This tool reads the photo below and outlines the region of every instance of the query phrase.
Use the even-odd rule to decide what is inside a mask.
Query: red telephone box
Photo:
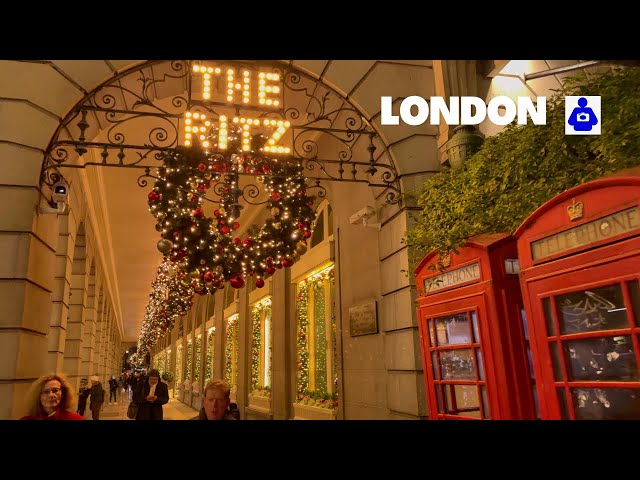
[[[640,169],[634,169],[621,176],[614,176],[593,181],[571,189],[550,200],[528,217],[515,233],[521,265],[521,283],[531,340],[542,419],[640,419],[640,378],[638,374],[640,321]]]
[[[441,259],[447,270],[439,271],[429,267],[438,265],[436,253],[428,254],[415,270],[419,298],[418,315],[421,346],[430,419],[536,419],[533,395],[534,391],[527,354],[528,347],[522,315],[523,305],[518,280],[518,265],[515,238],[505,234],[473,236],[457,254]]]

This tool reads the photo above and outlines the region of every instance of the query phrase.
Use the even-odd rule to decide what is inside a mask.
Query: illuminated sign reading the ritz
[[[208,67],[201,65],[194,65],[192,79],[194,83],[200,76],[202,81],[201,97],[203,101],[237,108],[244,106],[265,111],[276,111],[281,104],[282,83],[278,74],[245,69],[240,72],[232,68]],[[226,150],[230,123],[236,124],[241,130],[243,151],[250,151],[251,134],[258,130],[266,130],[272,133],[260,150],[273,154],[290,154],[290,148],[278,144],[290,126],[290,122],[281,119],[252,117],[236,115],[232,116],[220,115],[217,120],[211,119],[204,113],[190,110],[185,112],[184,127],[184,145],[190,146],[196,136],[205,149],[211,146],[208,137],[212,129],[217,126],[217,150]],[[226,83],[222,78],[223,72],[226,77]],[[257,83],[257,93],[255,88]]]
[[[508,125],[517,117],[517,125],[527,125],[527,116],[531,117],[533,124],[538,125],[546,125],[546,97],[536,97],[536,106],[534,106],[532,99],[528,97],[518,97],[517,102],[506,96],[495,96],[487,105],[484,100],[478,97],[466,96],[450,96],[448,106],[443,97],[430,97],[429,102],[420,96],[410,96],[401,101],[399,112],[400,116],[392,114],[392,96],[381,96],[381,125],[399,125],[400,118],[406,124],[415,126],[424,124],[429,119],[431,125],[439,125],[441,115],[447,125],[476,125],[482,123],[488,115],[491,122],[497,125]],[[414,107],[417,107],[414,115]]]

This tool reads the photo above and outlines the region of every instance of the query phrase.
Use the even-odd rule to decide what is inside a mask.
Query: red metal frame
[[[640,282],[640,228],[534,260],[531,251],[531,242],[596,220],[616,212],[640,206],[640,169],[634,169],[629,175],[601,179],[568,190],[543,205],[526,220],[516,232],[521,269],[521,282],[533,350],[535,372],[542,419],[587,418],[585,411],[593,418],[636,418],[640,413],[640,378],[637,371],[640,364],[640,318],[637,318],[640,305],[632,305],[629,282]],[[599,380],[598,375],[613,362],[592,348],[583,358],[592,358],[594,367],[584,366],[576,352],[577,345],[593,345],[599,339],[611,346],[617,338],[625,342],[628,336],[631,340],[634,354],[636,377],[623,380]],[[598,288],[620,285],[623,303],[616,308],[598,307],[587,312],[586,304],[580,315],[573,313],[582,324],[579,332],[563,332],[561,328],[561,312],[556,301],[557,296],[590,291],[583,298],[601,298],[594,292]],[[596,313],[601,316],[625,309],[626,324],[607,329],[597,329],[608,322],[590,323]],[[606,397],[618,393],[611,388],[623,388],[638,399],[627,403],[630,407],[622,414],[616,410],[616,405]],[[575,198],[584,204],[584,217],[577,221],[568,219],[567,208]],[[574,370],[578,364],[588,379],[581,378]],[[582,311],[575,304],[565,308],[570,312]],[[586,405],[587,399],[598,407]]]
[[[451,272],[475,263],[479,265],[479,279],[457,283],[428,294],[424,294],[424,282],[443,273],[430,268],[436,265],[438,259],[434,253],[427,255],[415,270],[419,297],[418,311],[420,339],[430,419],[469,419],[473,418],[514,419],[536,418],[521,315],[522,301],[517,275],[506,275],[504,260],[517,258],[515,239],[505,234],[478,235],[469,240],[457,255],[451,254],[451,263],[445,272]],[[438,341],[434,320],[464,313],[467,323],[468,342],[442,345]],[[442,355],[458,350],[471,351],[473,378],[458,379],[445,376],[440,360]],[[462,409],[456,409],[452,400],[449,410],[445,405],[445,391],[449,392],[449,398],[455,398],[454,391],[458,385],[476,387],[475,395],[479,406],[473,410],[473,417]],[[471,312],[475,312],[479,337],[474,333],[474,325]],[[482,360],[484,376],[480,379],[479,356]]]

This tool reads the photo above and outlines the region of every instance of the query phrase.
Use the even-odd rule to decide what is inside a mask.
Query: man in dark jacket
[[[136,416],[136,420],[163,420],[163,411],[162,406],[169,401],[168,388],[166,384],[160,381],[160,374],[158,370],[154,369],[149,372],[147,381],[139,381],[134,392],[133,400],[138,406],[138,411]]]
[[[104,397],[105,391],[102,386],[97,375],[95,375],[90,377],[91,382],[90,397],[90,408],[92,412],[92,420],[99,420],[100,411],[104,402]]]
[[[88,386],[88,382],[86,378],[82,378],[80,381],[80,385],[78,399],[78,406],[77,413],[82,416],[84,416],[86,405],[87,400],[90,394],[90,389]]]

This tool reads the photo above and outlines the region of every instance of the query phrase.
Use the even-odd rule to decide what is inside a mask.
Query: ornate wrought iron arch
[[[41,173],[41,182],[50,186],[61,178],[60,169],[102,166],[145,169],[145,173],[137,180],[141,187],[148,183],[142,178],[150,175],[151,169],[162,166],[159,162],[163,155],[181,145],[181,132],[185,128],[185,112],[197,112],[214,121],[229,114],[242,117],[251,116],[261,121],[282,120],[290,124],[287,140],[291,150],[290,156],[304,167],[305,177],[312,180],[322,189],[320,183],[326,181],[363,183],[378,189],[376,197],[384,196],[387,203],[393,204],[401,201],[399,178],[388,149],[375,128],[350,101],[320,80],[278,61],[206,61],[174,60],[170,61],[151,61],[132,67],[101,84],[77,103],[60,124],[47,147]],[[281,103],[269,107],[218,98],[203,98],[198,89],[204,82],[194,70],[195,64],[217,73],[218,86],[224,81],[222,69],[232,68],[238,74],[242,68],[256,74],[267,72],[281,79]],[[232,90],[243,91],[235,85]],[[239,176],[253,176],[251,172]]]

